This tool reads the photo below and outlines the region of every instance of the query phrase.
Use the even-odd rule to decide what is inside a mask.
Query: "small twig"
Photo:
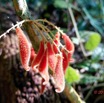
[[[77,25],[75,20],[74,15],[70,6],[68,9],[70,15],[75,29],[76,35],[79,41],[79,43],[83,54],[86,58],[87,55],[82,43],[78,30]]]
[[[50,22],[45,19],[37,19],[39,20],[35,20],[39,22],[40,20],[40,22],[44,22],[48,24],[49,25],[50,25],[62,34],[64,34],[64,32],[59,28],[52,23]]]
[[[47,40],[40,29],[39,28],[35,23],[34,25],[35,27],[38,31],[44,40],[47,41]]]
[[[89,97],[94,89],[93,85],[90,90],[87,94],[84,100],[86,101]]]
[[[47,23],[48,25],[50,25],[63,35],[65,34],[61,29],[54,25],[54,24],[46,20],[46,19],[38,19],[34,21],[36,21],[39,22],[39,21]],[[68,52],[68,53],[72,53],[73,51],[69,51],[60,43],[60,45],[63,49],[65,49],[66,52]],[[47,28],[48,31],[51,31]],[[54,39],[54,35],[52,35]],[[53,42],[54,44],[57,45]],[[43,27],[42,27],[43,28]],[[46,28],[45,28],[46,29]]]
[[[39,27],[46,33],[47,33],[46,29],[45,31],[46,27],[36,21],[35,23],[36,23],[38,27]],[[60,51],[56,44],[53,40],[49,35],[47,35],[49,40],[51,41],[49,42],[51,42],[57,47],[59,54],[60,52]],[[50,29],[49,31],[51,32]],[[48,28],[47,27],[47,29],[48,29]]]
[[[104,85],[104,83],[101,83],[93,86],[95,88],[99,87],[103,87]],[[91,89],[91,85],[90,87],[88,87],[82,90],[83,92],[88,90]]]
[[[41,24],[37,22],[37,19],[35,23],[37,23],[38,26],[42,28],[45,32],[49,32],[54,39],[54,36],[50,29],[49,29],[44,25],[41,23]],[[42,20],[42,19],[41,18],[41,20]],[[44,22],[44,19],[43,20]]]
[[[23,20],[19,22],[15,25],[14,25],[4,33],[0,35],[0,39],[12,30],[16,27],[21,25],[28,20]]]

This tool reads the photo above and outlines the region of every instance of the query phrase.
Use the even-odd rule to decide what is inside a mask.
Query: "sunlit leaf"
[[[80,76],[78,72],[74,69],[72,67],[68,67],[65,74],[65,78],[68,83],[78,82],[80,80]]]
[[[54,2],[54,6],[59,8],[66,9],[69,7],[70,7],[78,11],[80,11],[80,9],[75,6],[71,4],[71,0],[70,2],[66,2],[65,0],[55,0]]]
[[[101,38],[100,34],[96,33],[97,32],[92,32],[88,39],[88,40],[85,44],[85,48],[88,50],[94,50],[99,44],[101,40]]]
[[[67,3],[63,0],[55,0],[54,4],[56,7],[63,8],[67,8]]]

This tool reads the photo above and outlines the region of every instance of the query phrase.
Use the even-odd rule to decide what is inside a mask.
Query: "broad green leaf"
[[[85,49],[88,50],[94,50],[99,44],[101,40],[101,38],[100,34],[96,33],[97,32],[92,32],[91,35],[90,34],[88,40],[85,44]]]
[[[55,0],[54,4],[56,7],[63,8],[67,8],[68,7],[66,2],[63,0]]]
[[[65,0],[55,0],[54,2],[54,6],[59,8],[66,9],[69,7],[70,7],[78,11],[80,11],[80,9],[73,5],[72,5],[71,1],[69,2],[70,1],[66,2]]]
[[[69,66],[66,71],[65,76],[66,81],[69,83],[78,82],[80,80],[80,76],[78,72],[76,70]]]

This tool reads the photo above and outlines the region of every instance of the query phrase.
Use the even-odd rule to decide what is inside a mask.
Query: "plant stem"
[[[100,83],[100,84],[93,85],[94,88],[101,87],[103,87],[104,85],[104,83]],[[91,85],[90,87],[86,87],[86,88],[82,90],[84,92],[90,89],[91,89]]]
[[[76,35],[79,41],[79,43],[83,54],[86,58],[87,55],[82,43],[78,30],[77,25],[75,20],[74,15],[70,6],[68,9],[70,15],[75,29]]]
[[[24,20],[22,21],[21,21],[17,24],[8,29],[6,32],[0,35],[0,39],[3,37],[5,37],[7,33],[8,33],[12,30],[19,25],[21,25],[26,21]]]
[[[27,19],[28,21],[31,17],[32,18],[29,12],[26,1],[24,0],[13,0],[13,4],[15,9],[18,16],[18,18],[19,16],[21,20],[26,20]],[[35,51],[37,51],[39,46],[40,41],[39,37],[36,33],[35,29],[34,24],[33,22],[25,22],[27,23],[23,23],[25,24],[23,25],[26,31],[27,32],[33,47],[34,47]]]
[[[72,103],[84,103],[86,102],[82,101],[80,97],[75,90],[71,85],[66,84],[65,86],[64,93],[71,102]]]

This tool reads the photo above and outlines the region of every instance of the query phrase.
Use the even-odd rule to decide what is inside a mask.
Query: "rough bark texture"
[[[13,56],[9,56],[10,54],[9,50],[6,48],[8,44],[8,41],[5,40],[5,42],[3,41],[2,40],[3,46],[4,47],[0,47],[0,48],[2,51],[2,55],[0,57],[0,103],[14,103],[15,99],[15,94],[16,88],[14,84],[13,78],[11,74],[12,62],[12,60]],[[9,52],[9,55],[5,53],[6,51]],[[8,37],[10,36],[8,36],[4,39],[8,38],[9,39]],[[1,44],[1,40],[0,42]]]

